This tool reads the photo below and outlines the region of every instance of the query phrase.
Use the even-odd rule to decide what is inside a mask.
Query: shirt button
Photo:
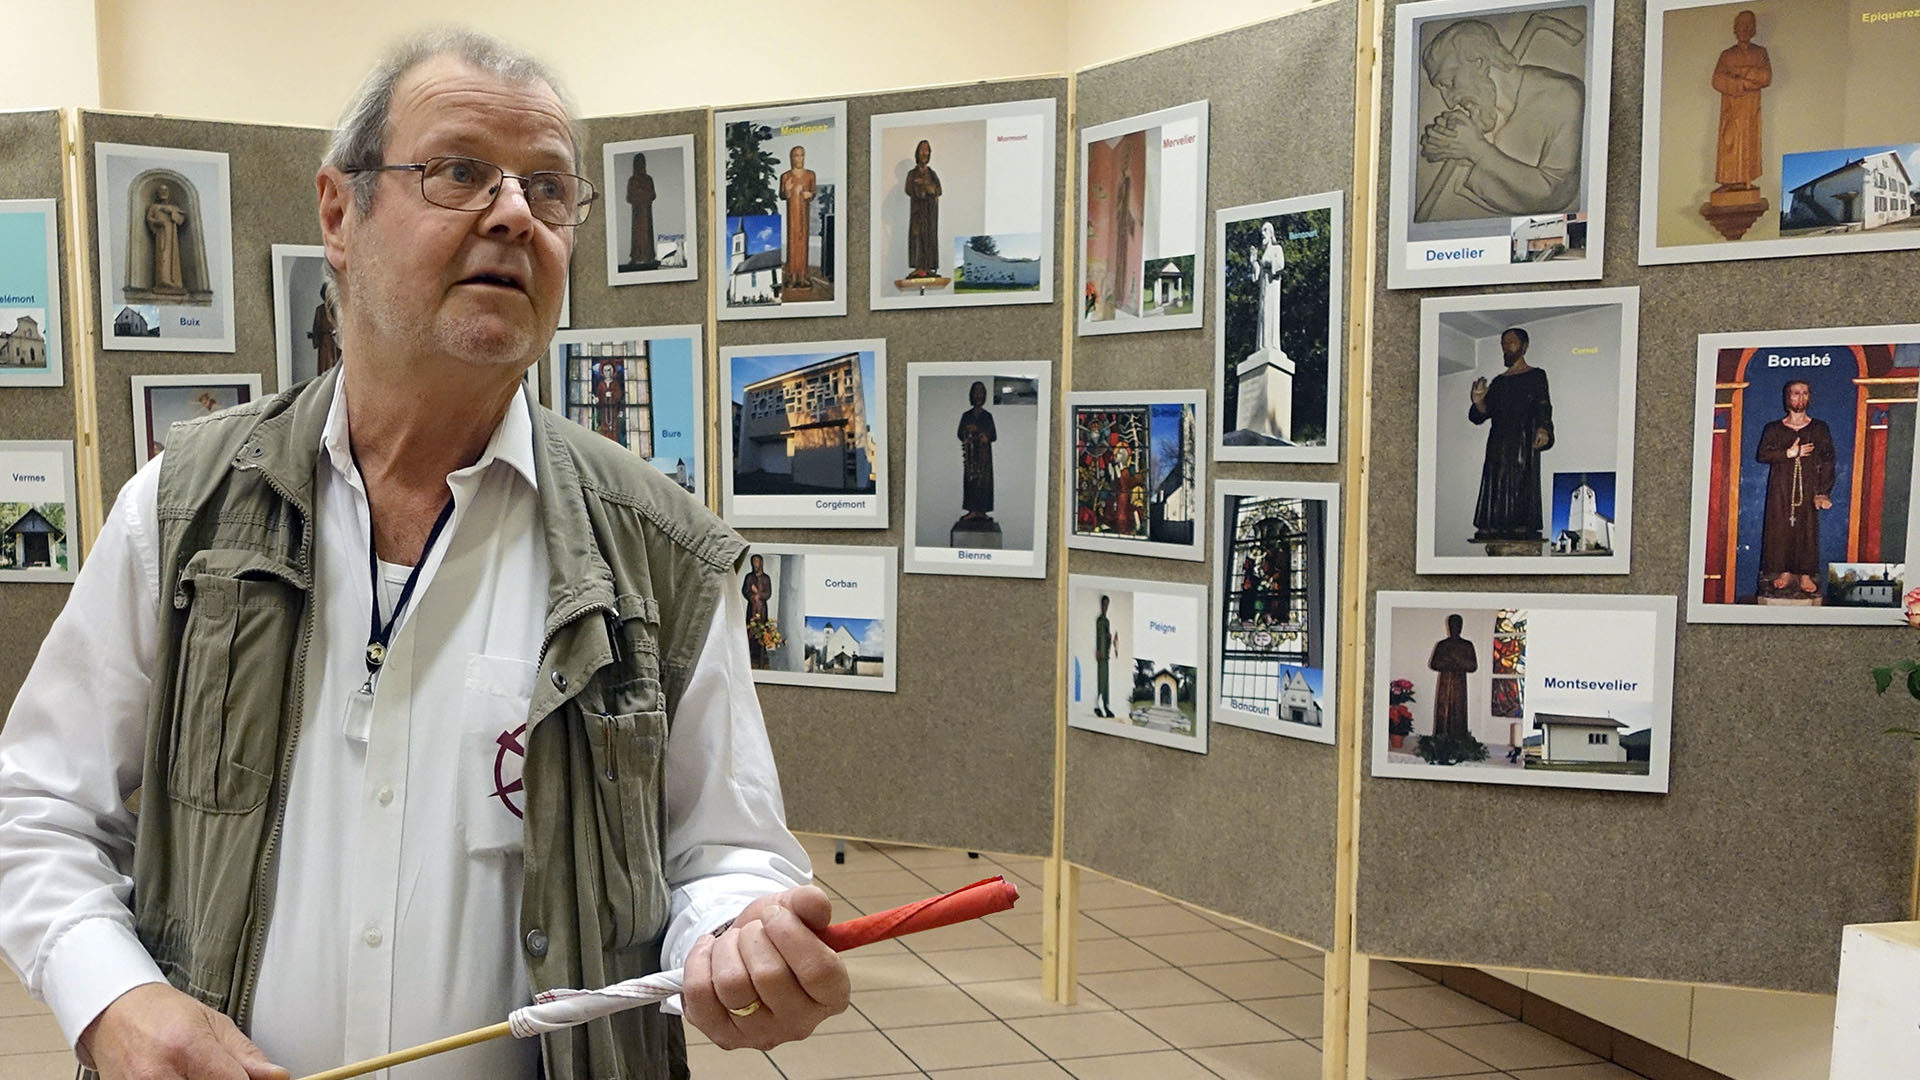
[[[568,679],[560,670],[554,670],[551,675],[551,679],[552,683],[556,689],[564,692],[568,685]]]
[[[383,938],[381,931],[377,928],[368,928],[362,937],[367,946],[376,948],[381,945]]]
[[[526,948],[531,955],[537,958],[543,958],[548,952],[548,938],[543,930],[537,928],[528,932],[525,938]]]
[[[377,794],[377,800],[380,806],[387,806],[393,801],[394,793],[391,786],[383,785],[379,790]]]

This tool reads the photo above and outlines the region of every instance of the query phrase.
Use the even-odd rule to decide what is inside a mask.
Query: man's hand
[[[290,1080],[288,1070],[270,1063],[263,1052],[225,1016],[161,982],[136,987],[113,1001],[83,1032],[75,1046],[79,1060],[100,1073],[105,1080]]]
[[[1488,395],[1490,385],[1488,380],[1484,377],[1475,379],[1470,388],[1470,398],[1474,407],[1484,412],[1486,399]]]
[[[1833,504],[1831,498],[1825,495],[1815,495],[1814,502],[1816,509],[1821,510],[1828,510],[1832,508]]]
[[[1491,145],[1465,113],[1450,111],[1441,114],[1426,128],[1420,139],[1420,149],[1423,157],[1430,162],[1455,161],[1477,162]]]
[[[752,1048],[764,1050],[808,1036],[822,1021],[844,1010],[849,1003],[850,981],[843,962],[815,933],[830,923],[831,904],[823,890],[808,886],[756,899],[720,937],[703,936],[689,953],[684,968],[683,1010],[688,1019],[722,1049]],[[733,1010],[752,1010],[743,1017]]]

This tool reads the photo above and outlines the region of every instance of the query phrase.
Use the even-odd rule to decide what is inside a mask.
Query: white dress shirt
[[[455,509],[399,619],[371,694],[362,694],[371,593],[367,497],[349,452],[343,379],[327,419],[316,476],[315,628],[251,1034],[272,1060],[299,1076],[500,1021],[530,995],[517,928],[522,869],[519,777],[531,691],[542,642],[548,567],[534,478],[532,416],[524,397],[515,398],[478,463],[448,475]],[[158,457],[127,483],[0,731],[0,950],[73,1041],[121,992],[163,978],[134,935],[127,907],[135,818],[123,805],[140,780],[156,629]],[[729,587],[673,720],[666,750],[666,877],[673,894],[662,966],[679,967],[694,941],[757,896],[809,882],[809,859],[786,828],[779,786],[750,675],[741,596]],[[535,1042],[504,1039],[393,1070],[406,1079],[534,1076]],[[383,623],[410,569],[382,564]]]

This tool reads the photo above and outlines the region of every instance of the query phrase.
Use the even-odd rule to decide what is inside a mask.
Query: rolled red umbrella
[[[829,926],[818,932],[819,938],[838,953],[892,938],[951,925],[1012,909],[1018,897],[1018,890],[1001,876],[982,880],[945,894]]]

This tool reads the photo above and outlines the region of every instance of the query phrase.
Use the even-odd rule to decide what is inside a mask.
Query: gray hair
[[[542,83],[554,93],[567,117],[576,171],[585,137],[574,104],[552,69],[537,58],[514,49],[490,35],[462,27],[447,27],[415,33],[395,44],[370,71],[345,108],[320,164],[343,170],[372,168],[384,164],[394,95],[399,82],[416,67],[439,56],[450,55],[504,81],[517,84]],[[364,215],[372,211],[379,173],[363,172],[349,177],[357,212]],[[337,285],[330,260],[325,266],[326,300],[337,321]]]

